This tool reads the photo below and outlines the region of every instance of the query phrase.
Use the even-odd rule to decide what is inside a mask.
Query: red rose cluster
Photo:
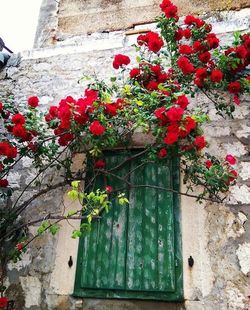
[[[16,109],[10,110],[6,108],[4,104],[0,101],[0,116],[2,117],[4,126],[9,133],[14,136],[14,141],[10,140],[6,140],[4,139],[0,141],[0,172],[4,171],[5,167],[17,157],[18,153],[18,142],[24,143],[27,142],[28,147],[32,140],[36,137],[37,133],[35,130],[28,130],[26,127],[27,115],[22,113],[16,112]],[[39,102],[38,97],[34,96],[27,99],[27,104],[30,108],[34,109],[38,106]],[[2,178],[0,181],[0,187],[7,187],[9,183],[7,179]]]
[[[163,0],[163,1],[160,5],[161,10],[162,10],[167,18],[174,18],[177,22],[179,18],[178,19],[177,12],[177,6],[173,5],[173,3],[171,1],[167,0]]]
[[[174,105],[168,109],[164,107],[157,108],[154,112],[155,117],[157,118],[161,127],[165,127],[166,133],[163,142],[168,145],[171,145],[175,143],[180,139],[188,138],[188,137],[191,132],[194,136],[194,131],[196,127],[196,122],[193,118],[189,116],[184,114],[186,108],[188,104],[188,98],[184,95],[180,95],[176,100]],[[203,136],[196,136],[193,142],[189,142],[193,145],[192,146],[199,150],[203,149],[207,145]],[[164,157],[165,151],[160,151],[158,155],[160,157]]]
[[[103,109],[104,115],[108,118],[116,116],[119,110],[123,108],[124,104],[124,100],[118,99],[113,103],[105,103],[101,102],[98,96],[98,92],[94,90],[86,89],[84,98],[75,99],[69,96],[64,99],[60,101],[58,106],[51,106],[48,113],[45,117],[45,119],[49,125],[54,131],[54,134],[59,137],[58,141],[59,145],[64,146],[68,145],[76,136],[72,133],[72,129],[77,130],[77,129],[82,132],[87,129],[93,136],[101,136],[105,133],[106,129],[100,120],[96,119],[98,115],[98,110],[99,108]]]
[[[170,78],[170,74],[164,72],[160,65],[156,64],[157,65],[153,65],[145,63],[141,63],[139,68],[132,68],[130,71],[130,78],[139,81],[146,89],[150,91],[159,90],[158,88],[159,84],[164,83]]]
[[[154,53],[158,53],[163,46],[164,44],[163,40],[161,38],[158,33],[150,31],[144,35],[139,35],[137,39],[137,42],[139,46],[143,46],[143,45],[147,46],[148,50],[154,52]]]

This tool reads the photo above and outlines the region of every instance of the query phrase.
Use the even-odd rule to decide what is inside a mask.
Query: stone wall
[[[181,304],[158,303],[138,301],[98,300],[88,299],[82,300],[71,297],[74,283],[77,242],[70,239],[71,226],[64,222],[59,234],[53,237],[47,233],[35,241],[24,255],[21,262],[10,265],[8,282],[10,286],[8,294],[16,300],[15,310],[82,309],[86,310],[125,309],[137,310],[142,309],[172,309],[204,310],[250,309],[250,285],[249,281],[250,269],[249,261],[250,251],[250,225],[248,220],[250,209],[250,159],[249,155],[250,129],[250,113],[249,109],[250,99],[246,96],[236,111],[234,120],[225,120],[218,116],[213,109],[209,109],[210,122],[205,128],[210,144],[210,149],[216,154],[224,156],[228,153],[234,154],[238,160],[239,180],[224,205],[208,204],[200,205],[190,198],[181,198],[184,283],[184,291],[185,303]],[[21,60],[16,56],[11,57],[7,67],[0,73],[1,84],[0,95],[13,95],[16,104],[26,100],[28,96],[35,94],[40,97],[42,109],[68,95],[79,97],[83,92],[84,86],[81,80],[81,76],[96,73],[99,77],[104,79],[112,75],[113,71],[111,64],[113,56],[119,52],[134,56],[134,51],[130,46],[135,40],[136,35],[127,35],[123,30],[109,33],[95,33],[89,36],[68,37],[65,41],[59,42],[56,48],[37,49],[23,54]],[[221,34],[221,38],[225,43],[234,30],[247,30],[249,23],[249,8],[238,12],[222,13],[209,19],[214,23],[216,32]],[[63,204],[68,208],[76,207],[64,196],[66,188],[35,202],[28,211],[26,216],[33,217],[35,212],[46,208],[59,211]],[[32,170],[27,160],[19,164],[18,169],[12,176],[12,181],[17,190],[29,182],[32,175]],[[189,268],[187,261],[191,254],[195,262],[193,268]],[[73,265],[70,269],[67,264],[70,254],[73,258]],[[149,24],[139,28],[154,28],[155,24]],[[80,164],[82,160],[78,157],[75,162]],[[33,227],[30,232],[35,233],[37,227]],[[206,100],[202,95],[197,100]],[[30,196],[36,188],[31,188]]]
[[[160,14],[159,0],[73,0],[61,0],[55,1],[47,0],[43,0],[38,26],[35,43],[35,47],[56,46],[66,39],[78,35],[88,35],[95,32],[110,32],[119,30],[130,29],[137,25],[154,22],[156,16]],[[216,15],[221,16],[217,13],[224,10],[238,10],[243,8],[250,7],[249,0],[239,0],[235,1],[229,0],[223,0],[219,1],[213,0],[204,1],[198,0],[174,0],[174,4],[178,6],[180,15],[195,14],[210,16]]]

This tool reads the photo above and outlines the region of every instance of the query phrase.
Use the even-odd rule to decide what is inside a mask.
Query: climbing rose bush
[[[179,19],[177,7],[170,0],[164,0],[160,5],[162,13],[157,19],[159,32],[150,31],[138,36],[135,48],[138,54],[134,63],[127,55],[115,54],[112,65],[117,75],[111,77],[109,83],[95,79],[91,81],[81,97],[75,98],[68,96],[55,105],[51,105],[45,113],[41,111],[38,98],[35,94],[22,103],[14,104],[10,98],[6,98],[0,102],[0,113],[3,129],[0,136],[0,197],[4,206],[0,208],[1,216],[1,244],[2,260],[4,265],[12,258],[19,259],[29,242],[23,231],[30,223],[21,222],[20,217],[27,207],[42,195],[61,186],[71,184],[70,199],[78,199],[83,208],[55,219],[49,213],[46,217],[34,219],[35,224],[41,222],[37,235],[47,230],[54,234],[58,229],[57,223],[61,220],[76,216],[82,219],[81,230],[73,232],[73,237],[79,237],[84,230],[88,229],[93,219],[101,214],[102,210],[109,211],[111,199],[117,198],[121,206],[129,202],[123,193],[116,193],[108,183],[105,187],[95,190],[85,182],[85,192],[81,187],[80,180],[87,182],[84,173],[76,175],[71,170],[74,153],[84,152],[95,176],[109,173],[106,169],[106,163],[103,157],[103,150],[118,147],[128,148],[132,146],[132,137],[137,131],[150,137],[143,153],[150,161],[159,162],[163,164],[172,158],[178,158],[180,167],[187,190],[184,194],[196,198],[199,202],[203,199],[222,202],[230,186],[234,184],[237,177],[237,172],[234,167],[236,160],[232,153],[223,158],[216,158],[206,150],[208,145],[202,126],[209,121],[206,102],[195,101],[196,95],[201,93],[208,97],[219,115],[223,117],[233,117],[233,112],[240,103],[240,96],[250,92],[250,78],[247,71],[250,61],[250,35],[236,33],[231,46],[220,46],[220,41],[212,31],[212,26],[201,19],[190,15],[186,16],[183,21]],[[36,175],[19,195],[15,195],[9,179],[10,174],[23,158],[30,158],[36,171]],[[64,180],[57,184],[43,184],[39,178],[50,169],[57,169]],[[33,197],[23,201],[27,188],[37,183],[41,189]],[[200,190],[197,195],[197,185]]]

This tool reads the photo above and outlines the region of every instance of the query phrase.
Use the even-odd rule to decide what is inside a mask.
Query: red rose
[[[229,154],[225,157],[225,159],[229,164],[234,165],[236,164],[236,159],[233,155]]]
[[[233,100],[236,105],[240,105],[240,99],[236,94],[233,98]]]
[[[93,121],[90,125],[89,129],[92,134],[98,136],[103,135],[103,134],[105,131],[106,130],[105,127],[102,126],[99,121]]]
[[[6,297],[0,297],[0,308],[6,308],[8,305],[8,298]]]
[[[139,35],[137,38],[137,42],[139,46],[141,46],[146,43],[148,42],[148,36],[146,35]]]
[[[181,138],[185,138],[192,130],[196,128],[196,123],[194,119],[192,117],[188,116],[187,116],[184,121],[183,124],[184,128],[182,127],[179,128],[179,135]]]
[[[152,80],[151,82],[150,80],[146,87],[148,90],[153,91],[158,89],[158,87],[159,83],[156,81]]]
[[[58,116],[58,107],[56,106],[50,106],[49,110],[49,114],[54,118]]]
[[[110,115],[113,116],[117,115],[117,109],[115,105],[113,104],[105,104],[105,112]]]
[[[19,252],[21,252],[23,248],[23,243],[19,243],[15,245],[17,246],[16,247]]]
[[[199,150],[203,149],[206,145],[206,142],[203,136],[197,136],[195,139],[194,144],[198,150]]]
[[[156,118],[160,119],[161,121],[165,123],[167,121],[166,114],[166,108],[164,107],[159,107],[161,108],[157,108],[154,112],[154,116],[155,114]]]
[[[206,23],[204,21],[198,18],[197,19],[196,17],[194,22],[198,28],[200,28]]]
[[[7,179],[0,179],[0,187],[5,188],[9,185],[9,183]]]
[[[177,61],[178,68],[179,67],[182,71],[184,75],[186,75],[190,74],[194,72],[194,68],[192,64],[190,62],[188,58],[184,56],[181,56]]]
[[[196,128],[196,124],[195,120],[191,117],[189,116],[188,115],[184,121],[184,123],[185,129],[186,129],[188,133],[192,130]]]
[[[150,68],[153,73],[157,76],[159,76],[161,73],[161,69],[160,65],[152,65]]]
[[[235,180],[238,176],[238,174],[235,170],[231,170],[230,173],[229,182],[231,182]]]
[[[3,104],[4,103],[0,102],[0,112],[2,112],[3,108]]]
[[[7,157],[10,158],[14,159],[17,155],[17,147],[15,147],[9,146],[9,147],[6,154]]]
[[[189,103],[187,97],[184,95],[178,97],[176,102],[182,109],[186,109],[186,107],[187,107]]]
[[[194,81],[194,83],[197,87],[202,88],[204,85],[204,80],[202,79],[196,78]]]
[[[203,80],[204,79],[207,77],[207,68],[197,68],[196,71],[195,76],[196,74],[196,78]]]
[[[192,34],[191,30],[188,28],[187,28],[183,30],[183,36],[187,39],[191,38]]]
[[[106,186],[105,190],[106,190],[107,193],[112,193],[113,189],[112,186]]]
[[[28,147],[31,151],[35,153],[37,151],[38,147],[36,143],[30,142],[28,145]]]
[[[168,74],[166,73],[161,73],[160,75],[159,73],[157,80],[159,83],[163,83],[166,82],[167,78],[168,80]]]
[[[123,107],[126,103],[124,100],[125,99],[118,98],[115,103],[114,103],[117,109],[122,109]]]
[[[32,107],[32,108],[36,108],[38,106],[39,100],[37,96],[33,96],[29,98],[28,99],[28,105]]]
[[[170,6],[165,8],[163,11],[164,12],[166,17],[169,18],[173,18],[178,19],[177,15],[176,15],[178,8],[177,10],[177,6],[173,5]]]
[[[216,83],[222,82],[221,81],[223,77],[223,73],[220,71],[222,70],[216,69],[212,71],[211,74],[210,78],[211,80],[212,81]]]
[[[106,164],[104,160],[100,159],[96,161],[95,160],[94,168],[99,169],[104,169],[106,166]]]
[[[247,49],[243,46],[238,46],[235,51],[236,51],[237,56],[241,59],[244,59],[247,55]]]
[[[194,16],[190,15],[189,15],[185,17],[184,22],[186,25],[192,25],[196,20],[196,18]]]
[[[176,37],[174,37],[176,41],[178,41],[182,39],[183,35],[183,30],[180,28],[176,31],[175,36]]]
[[[7,156],[9,148],[10,148],[10,146],[8,142],[0,142],[0,155],[2,155]]]
[[[208,34],[205,38],[207,41],[211,49],[217,48],[219,45],[219,40],[214,33],[209,33],[211,34]]]
[[[169,126],[168,124],[167,131],[168,133],[173,132],[173,133],[177,133],[178,135],[179,130],[179,126],[177,122],[172,122]]]
[[[14,124],[18,124],[23,125],[25,122],[25,118],[22,114],[18,113],[12,116],[12,121]]]
[[[203,51],[204,51],[204,47],[202,43],[201,42],[197,40],[197,42],[196,40],[193,44],[193,48],[196,52]]]
[[[191,54],[194,52],[192,48],[188,45],[180,45],[179,48],[179,53],[182,54],[190,55]]]
[[[62,104],[59,106],[58,113],[58,118],[62,120],[70,120],[72,113],[70,109],[70,106],[67,104]]]
[[[140,69],[138,68],[133,68],[132,70],[131,68],[129,75],[130,73],[130,78],[135,78],[139,76],[140,74]]]
[[[113,63],[113,67],[116,69],[120,69],[118,68],[124,65],[128,65],[130,62],[130,58],[128,56],[120,54],[116,54],[118,55],[115,55]]]
[[[86,110],[86,109],[82,107],[80,107],[75,111],[79,114],[74,115],[74,120],[80,124],[81,124],[81,125],[86,123],[87,122],[89,118],[87,114],[84,112],[82,112]]]
[[[86,97],[94,101],[98,98],[98,91],[93,89],[89,89],[87,88],[84,93]]]
[[[159,51],[162,47],[164,44],[163,40],[159,37],[151,37],[150,39],[149,37],[148,45],[148,49],[153,52],[155,53],[159,52]]]
[[[237,82],[231,82],[228,86],[228,90],[229,92],[234,94],[239,92],[241,88],[241,84],[240,83],[236,81]]]
[[[160,7],[162,11],[166,9],[168,7],[172,6],[173,5],[171,1],[169,0],[163,0],[161,4],[160,3]]]
[[[213,165],[212,161],[208,160],[205,162],[205,164],[208,170],[209,169],[210,169]]]
[[[207,52],[202,53],[198,55],[199,60],[204,63],[206,63],[211,59],[211,55],[210,52],[207,51]]]
[[[27,133],[26,129],[21,125],[19,124],[17,125],[15,125],[12,130],[12,134],[17,137],[22,138],[24,140],[26,139]]]
[[[167,117],[171,122],[180,121],[183,115],[184,111],[182,108],[175,107],[171,107],[166,113]]]
[[[167,150],[164,148],[163,148],[159,150],[158,155],[159,158],[163,158],[167,156]]]
[[[58,141],[59,145],[64,146],[68,145],[70,141],[71,143],[72,139],[73,141],[74,135],[70,133],[67,133],[59,137]]]
[[[178,133],[172,132],[168,132],[164,139],[164,143],[170,145],[174,143],[178,140]]]
[[[250,48],[250,37],[248,40],[247,38],[244,42],[244,46],[248,51]]]

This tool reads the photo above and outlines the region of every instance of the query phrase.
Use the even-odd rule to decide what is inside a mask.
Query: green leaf
[[[58,231],[60,228],[58,224],[53,224],[49,229],[50,233],[53,235],[55,235]]]
[[[81,237],[82,234],[80,230],[74,230],[72,233],[71,237],[74,239]]]
[[[136,56],[136,60],[139,64],[141,60],[141,57],[140,56]]]
[[[71,184],[72,187],[77,189],[79,186],[80,181],[72,181]]]
[[[70,199],[74,200],[78,199],[78,191],[76,190],[72,190],[67,193],[67,194]]]
[[[44,233],[48,228],[50,224],[49,223],[48,221],[44,222],[39,226],[39,228],[37,230],[37,234],[40,235]]]

